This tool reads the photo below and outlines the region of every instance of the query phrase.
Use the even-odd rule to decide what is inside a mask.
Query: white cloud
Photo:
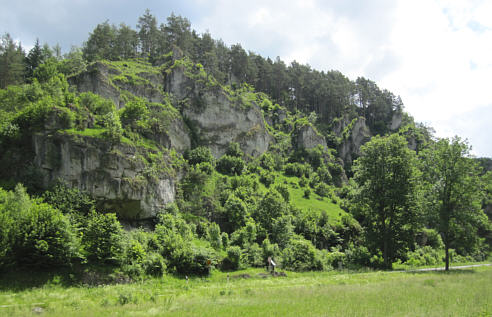
[[[487,120],[466,120],[465,116],[476,113],[477,109],[488,110],[492,105],[492,90],[489,85],[492,66],[492,1],[455,1],[433,0],[360,2],[343,5],[336,1],[267,1],[253,0],[242,4],[220,1],[212,8],[211,14],[198,22],[198,26],[225,40],[228,44],[240,42],[246,48],[268,56],[278,55],[287,62],[296,60],[321,70],[336,69],[354,79],[360,75],[376,81],[379,85],[402,97],[407,110],[419,121],[428,123],[435,128],[438,136],[450,136],[458,134],[474,143],[477,154],[492,156],[492,146],[481,136],[492,130]]]
[[[38,3],[30,0],[30,5],[17,1],[0,0],[0,32],[8,31],[25,44],[33,43],[36,37],[53,45],[59,41],[66,50],[73,44],[80,45],[96,24],[108,19],[113,23],[124,22],[132,26],[148,6],[161,21],[173,11],[189,18],[199,33],[209,30],[213,37],[222,39],[229,45],[239,43],[246,49],[273,58],[280,56],[286,63],[295,60],[321,70],[339,70],[352,79],[362,76],[376,81],[381,88],[385,88],[402,97],[407,111],[419,121],[427,122],[435,128],[439,136],[458,134],[469,139],[478,154],[492,157],[492,143],[482,136],[491,134],[492,90],[489,86],[492,65],[492,0],[376,0],[366,1],[344,0],[251,0],[246,2],[222,0],[185,0],[178,2],[151,0],[144,2],[110,0],[106,1],[82,0],[72,1],[50,0]],[[480,111],[484,113],[485,119],[479,116]]]

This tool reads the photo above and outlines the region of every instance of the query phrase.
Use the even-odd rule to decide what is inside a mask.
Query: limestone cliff
[[[184,66],[179,66],[172,69],[167,76],[165,89],[174,97],[182,101],[182,114],[192,132],[194,140],[200,145],[208,146],[216,158],[224,154],[230,142],[238,142],[245,154],[256,157],[265,152],[273,139],[267,130],[261,110],[254,100],[248,100],[248,92],[230,92],[213,83],[204,83],[205,78],[193,78],[198,75],[189,72]],[[195,70],[200,73],[201,69]]]
[[[103,204],[106,209],[118,212],[119,216],[124,219],[145,219],[153,217],[159,209],[174,201],[177,176],[176,172],[162,166],[152,171],[152,165],[146,160],[145,153],[133,146],[122,143],[116,145],[104,139],[60,132],[58,133],[36,133],[33,137],[35,156],[34,163],[41,173],[44,187],[48,187],[58,181],[62,181],[73,187],[86,191]],[[168,158],[162,157],[164,166]]]
[[[360,152],[360,147],[365,143],[370,140],[371,134],[365,122],[365,117],[357,117],[351,120],[344,116],[342,119],[335,122],[333,129],[340,141],[338,148],[338,153],[345,163],[351,164],[355,158],[359,156]]]
[[[158,117],[152,121],[164,120],[140,133],[145,139],[155,141],[154,145],[138,145],[125,138],[115,142],[108,138],[92,124],[79,131],[59,123],[56,116],[46,122],[43,130],[33,134],[34,164],[41,173],[42,187],[47,188],[59,180],[86,191],[99,201],[106,209],[116,211],[121,218],[139,220],[154,217],[159,210],[174,201],[176,193],[175,184],[179,182],[180,168],[173,165],[172,156],[191,148],[192,144],[209,146],[216,158],[222,156],[230,142],[238,142],[245,154],[255,157],[265,152],[273,139],[268,132],[262,113],[254,98],[255,94],[248,91],[237,91],[228,90],[210,80],[200,67],[181,60],[175,60],[165,65],[157,67],[141,62],[97,62],[90,66],[88,71],[70,79],[80,92],[92,92],[113,101],[118,108],[123,109],[130,100],[145,100],[149,111],[159,108]]]

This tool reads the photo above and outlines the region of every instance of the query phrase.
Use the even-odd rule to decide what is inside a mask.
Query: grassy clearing
[[[11,291],[4,284],[0,293],[0,315],[11,316],[27,316],[37,309],[50,316],[107,316],[111,315],[132,316],[297,316],[458,316],[490,316],[492,312],[492,267],[482,267],[466,270],[456,270],[449,273],[439,272],[406,273],[402,272],[370,272],[348,273],[333,272],[313,273],[287,273],[288,277],[260,277],[261,270],[252,270],[230,273],[228,278],[227,273],[215,272],[207,279],[193,278],[188,281],[170,276],[132,284],[105,286],[89,288],[60,286],[56,278],[43,286]],[[237,278],[241,274],[249,274],[250,278]]]
[[[301,188],[298,184],[299,178],[290,176],[287,176],[280,173],[275,173],[275,185],[284,184],[288,186],[291,201],[294,206],[302,210],[310,210],[317,213],[325,210],[330,218],[331,223],[334,223],[340,220],[342,216],[347,213],[338,205],[332,202],[330,198],[318,196],[313,190],[309,199],[304,198],[304,192],[305,188]]]

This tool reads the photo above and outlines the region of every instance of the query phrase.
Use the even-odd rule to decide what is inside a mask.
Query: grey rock
[[[137,219],[146,219],[154,217],[159,210],[174,201],[177,177],[163,174],[154,179],[145,175],[145,163],[140,160],[134,147],[122,144],[114,145],[97,138],[59,134],[48,134],[38,133],[33,136],[35,155],[34,162],[41,172],[43,177],[43,186],[47,188],[54,183],[61,180],[71,186],[86,191],[95,198],[103,203],[108,210],[117,212],[121,218],[130,220]]]

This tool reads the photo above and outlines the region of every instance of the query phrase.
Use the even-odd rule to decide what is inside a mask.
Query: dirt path
[[[450,270],[457,269],[464,269],[476,267],[487,266],[492,266],[491,262],[486,264],[481,264],[469,265],[457,266],[453,266],[449,268]],[[405,272],[416,272],[435,271],[444,271],[445,269],[445,267],[437,267],[433,268],[427,268],[410,270],[402,271]],[[401,271],[394,271],[397,272],[403,272]]]

